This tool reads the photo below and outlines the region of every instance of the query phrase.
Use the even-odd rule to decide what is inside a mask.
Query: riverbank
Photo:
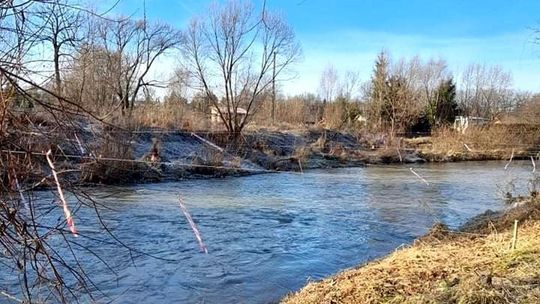
[[[208,132],[171,131],[156,129],[143,129],[128,135],[131,152],[130,158],[144,162],[136,168],[130,167],[131,171],[140,171],[138,181],[166,181],[199,178],[216,178],[253,174],[289,171],[302,172],[302,170],[349,167],[355,167],[373,164],[400,164],[434,162],[523,159],[538,157],[534,148],[535,140],[529,140],[526,144],[508,145],[498,142],[485,146],[478,137],[456,145],[459,139],[447,139],[449,134],[440,135],[410,139],[398,137],[390,139],[385,134],[359,133],[351,133],[314,127],[304,129],[284,130],[256,129],[247,131],[235,140],[231,140],[229,134],[222,132]],[[453,145],[441,145],[441,141],[450,141]],[[157,161],[150,160],[153,152]]]
[[[46,123],[32,125],[32,132],[18,133],[14,132],[11,136],[31,145],[34,152],[52,150],[59,171],[66,172],[61,175],[72,182],[83,183],[118,184],[172,181],[188,179],[214,178],[276,172],[291,171],[301,172],[310,169],[353,167],[375,164],[388,164],[491,160],[538,158],[539,133],[526,129],[515,134],[499,127],[488,130],[473,130],[464,135],[451,130],[445,130],[428,137],[388,137],[388,135],[365,132],[349,132],[312,127],[283,130],[259,128],[248,129],[236,139],[232,139],[226,132],[210,131],[170,130],[155,128],[139,128],[134,131],[111,126],[92,125],[82,120],[65,128],[62,134],[57,134],[55,128]],[[41,152],[37,152],[35,164],[42,164],[28,171],[27,183],[38,183],[49,170]],[[27,152],[19,149],[14,144],[11,150],[24,158]],[[44,146],[52,137],[56,145]]]
[[[407,248],[399,249],[382,259],[370,262],[355,269],[351,269],[319,282],[310,283],[296,294],[290,295],[282,301],[287,304],[304,303],[538,303],[540,299],[540,213],[540,199],[536,197],[520,203],[516,207],[503,212],[488,212],[472,219],[458,231],[453,232],[440,225],[436,226],[426,235]],[[512,250],[511,245],[513,235],[512,226],[515,219],[520,220],[516,248]]]
[[[288,130],[258,129],[247,131],[234,141],[227,132],[203,132],[171,131],[156,129],[144,129],[129,135],[133,159],[149,161],[143,164],[139,180],[161,181],[200,178],[209,178],[289,171],[303,172],[303,170],[351,167],[355,167],[373,164],[403,164],[416,163],[491,160],[528,159],[532,156],[538,158],[534,140],[520,140],[511,144],[507,141],[492,142],[488,145],[482,143],[487,140],[474,132],[464,138],[452,132],[426,137],[408,139],[399,137],[389,139],[385,134],[357,133],[357,134],[314,127],[310,128]],[[154,149],[159,161],[152,165],[149,156]],[[485,132],[489,138],[495,135]]]

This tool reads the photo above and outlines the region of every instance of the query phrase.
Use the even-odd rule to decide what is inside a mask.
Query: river
[[[527,162],[514,161],[506,172],[504,162],[469,162],[414,165],[414,171],[429,181],[429,186],[411,173],[408,166],[376,166],[308,171],[303,174],[293,173],[266,174],[232,178],[135,185],[122,187],[106,187],[89,189],[103,205],[99,210],[104,222],[122,242],[140,251],[154,255],[160,259],[137,253],[129,254],[126,249],[89,239],[79,238],[84,245],[92,247],[115,270],[115,274],[96,258],[83,251],[79,254],[91,277],[104,295],[96,293],[104,302],[121,303],[271,303],[300,288],[310,280],[316,280],[386,254],[424,234],[433,223],[441,221],[454,229],[471,217],[488,209],[497,210],[505,207],[501,194],[513,187],[517,193],[525,193],[532,166]],[[103,234],[90,209],[82,207],[75,216],[81,234],[96,235]],[[178,204],[178,194],[182,197],[199,228],[209,253],[201,253],[195,238]]]

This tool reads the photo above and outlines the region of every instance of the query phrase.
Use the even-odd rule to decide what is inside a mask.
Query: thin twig
[[[427,185],[429,186],[430,185],[428,181],[422,177],[417,173],[412,169],[414,168],[410,168],[410,171],[421,180]]]
[[[191,135],[194,137],[195,137],[204,143],[214,148],[220,152],[224,153],[224,149],[209,141],[192,132],[191,131]]]
[[[510,158],[508,162],[505,166],[504,169],[507,170],[513,159],[514,155],[514,149],[512,149],[511,157]]]
[[[18,179],[15,175],[15,181],[18,192],[19,192],[22,204],[23,204],[24,210],[29,210],[29,207],[19,183]]]
[[[23,303],[23,301],[13,296],[8,294],[8,293],[1,291],[0,290],[0,295],[1,295],[11,300],[19,303]]]
[[[85,151],[81,143],[81,142],[78,137],[77,134],[73,134],[75,135],[75,138],[78,144],[78,146],[82,154],[85,154]]]
[[[52,155],[52,151],[49,149],[46,155],[47,160],[50,167],[57,186],[58,193],[62,204],[63,209],[67,224],[70,230],[75,237],[77,237],[78,236],[74,221],[70,211],[58,178],[54,165],[50,156]]]
[[[513,234],[511,246],[511,249],[514,250],[516,249],[517,240],[518,236],[518,220],[515,220],[514,223],[513,230]]]
[[[190,226],[193,231],[196,238],[199,244],[200,250],[206,254],[208,254],[208,251],[206,246],[203,241],[200,233],[188,210],[185,205],[181,197],[179,196],[178,198],[180,207]]]

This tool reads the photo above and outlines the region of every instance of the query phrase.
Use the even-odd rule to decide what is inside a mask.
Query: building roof
[[[236,113],[238,114],[247,115],[247,110],[243,108],[239,107],[236,109]],[[227,106],[220,106],[219,109],[220,112],[224,114],[229,112],[227,109]],[[211,108],[212,113],[213,113],[217,114],[218,112],[216,107],[215,106]],[[230,107],[230,112],[232,113],[234,113],[234,108],[232,107]]]

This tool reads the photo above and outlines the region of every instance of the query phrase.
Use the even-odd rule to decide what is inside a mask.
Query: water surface
[[[389,166],[308,171],[304,174],[288,173],[258,175],[245,177],[91,189],[107,208],[99,208],[104,222],[126,244],[144,252],[172,261],[166,261],[135,253],[131,255],[124,249],[86,239],[80,240],[93,247],[116,271],[115,275],[95,258],[84,253],[82,258],[96,284],[107,295],[102,300],[117,303],[274,303],[291,291],[296,291],[310,280],[317,280],[344,269],[383,255],[425,233],[433,223],[440,221],[454,228],[473,216],[488,209],[497,210],[505,207],[500,194],[513,186],[516,192],[524,194],[531,169],[527,162],[514,162],[508,171],[504,171],[504,162],[467,162],[459,163],[416,165],[413,169],[431,183],[426,185],[411,173],[408,166]],[[177,195],[182,196],[200,230],[210,254],[200,254],[195,238],[180,210]],[[81,233],[102,234],[90,210],[78,210],[77,220]]]

